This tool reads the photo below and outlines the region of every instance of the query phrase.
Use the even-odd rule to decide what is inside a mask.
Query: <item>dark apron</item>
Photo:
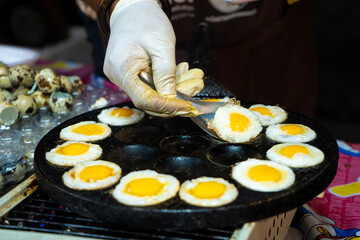
[[[186,60],[188,48],[197,26],[201,22],[206,22],[211,26],[213,33],[211,51],[211,75],[219,81],[240,99],[246,99],[268,104],[277,104],[283,107],[314,117],[317,103],[317,63],[312,21],[312,1],[304,0],[290,5],[284,0],[263,0],[238,6],[239,10],[223,7],[221,1],[210,1],[196,0],[191,3],[179,3],[175,0],[172,5],[173,13],[172,21],[177,39],[177,58],[178,62]],[[216,7],[212,2],[217,2],[221,6]]]

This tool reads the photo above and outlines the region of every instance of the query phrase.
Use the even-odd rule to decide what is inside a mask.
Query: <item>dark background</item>
[[[360,72],[360,26],[360,1],[356,0],[331,0],[325,1],[313,0],[314,31],[317,45],[318,57],[319,82],[318,103],[316,120],[324,126],[338,139],[360,143]],[[33,48],[39,51],[41,57],[59,60],[79,61],[85,63],[92,63],[91,56],[91,46],[86,41],[86,36],[83,25],[74,1],[52,0],[0,0],[0,44],[18,45]]]

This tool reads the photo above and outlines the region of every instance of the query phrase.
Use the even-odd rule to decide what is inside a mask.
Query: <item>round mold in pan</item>
[[[175,176],[180,182],[202,176],[221,177],[236,185],[240,195],[231,203],[224,206],[209,208],[193,206],[184,202],[177,196],[163,203],[148,207],[135,207],[123,205],[115,200],[111,194],[113,186],[101,190],[89,191],[79,191],[67,188],[61,180],[62,174],[70,168],[51,165],[45,158],[45,154],[57,145],[65,142],[59,138],[60,131],[65,127],[82,121],[91,120],[97,121],[97,115],[106,107],[81,114],[64,122],[47,133],[41,140],[35,150],[34,160],[37,177],[40,188],[61,204],[79,215],[129,228],[142,229],[168,228],[175,229],[188,229],[234,227],[239,227],[245,223],[273,216],[300,206],[313,198],[323,191],[330,183],[336,174],[338,158],[338,148],[335,140],[329,132],[316,122],[306,116],[290,111],[286,122],[293,123],[299,123],[309,126],[317,133],[317,138],[308,143],[321,149],[325,155],[325,160],[316,166],[305,168],[293,168],[296,175],[295,183],[288,189],[277,192],[259,192],[250,190],[242,186],[232,179],[230,175],[233,164],[251,157],[265,159],[266,151],[276,143],[266,138],[264,129],[256,139],[245,144],[236,144],[220,141],[209,136],[194,124],[190,119],[181,117],[169,118],[162,118],[145,115],[144,119],[135,124],[126,126],[110,126],[112,130],[111,136],[103,140],[97,142],[103,149],[103,154],[100,159],[117,163],[123,170],[122,176],[132,171],[150,169],[158,172]],[[121,103],[113,106],[124,106],[135,107],[131,103]]]

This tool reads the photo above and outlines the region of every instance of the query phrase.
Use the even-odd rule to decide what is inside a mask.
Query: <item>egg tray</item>
[[[321,149],[325,155],[325,160],[319,165],[306,168],[293,168],[296,175],[295,183],[288,189],[277,192],[259,192],[250,190],[242,186],[231,178],[232,166],[236,163],[251,158],[266,159],[266,151],[276,143],[266,138],[265,133],[265,127],[259,136],[250,142],[243,144],[233,144],[214,139],[203,131],[188,118],[179,117],[169,118],[162,118],[146,115],[142,121],[135,124],[122,127],[111,126],[112,132],[111,136],[103,140],[97,142],[103,149],[103,153],[100,159],[117,163],[122,169],[122,176],[132,171],[151,169],[160,173],[174,175],[181,183],[187,180],[203,176],[224,178],[235,185],[240,193],[232,203],[224,206],[209,208],[193,206],[183,201],[177,196],[163,203],[148,207],[136,207],[124,205],[118,202],[112,197],[111,192],[115,186],[100,190],[88,191],[80,191],[71,189],[65,186],[62,181],[62,175],[70,167],[60,167],[50,164],[45,158],[45,153],[64,141],[59,138],[60,131],[65,127],[82,121],[91,120],[98,121],[97,116],[103,108],[85,113],[68,120],[59,125],[47,133],[37,145],[34,156],[34,162],[39,186],[55,200],[77,214],[124,227],[140,229],[159,229],[163,228],[182,229],[216,228],[227,227],[239,227],[246,222],[254,221],[272,216],[295,208],[307,202],[319,194],[330,184],[336,173],[338,157],[338,150],[336,142],[327,130],[311,119],[295,112],[288,111],[289,116],[286,122],[303,124],[313,129],[317,134],[317,138],[308,143]],[[123,103],[112,106],[125,106],[134,107],[131,103]],[[242,106],[249,107],[250,103],[242,102]]]

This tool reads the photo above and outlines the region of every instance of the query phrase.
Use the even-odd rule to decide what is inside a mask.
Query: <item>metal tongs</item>
[[[201,128],[210,135],[214,137],[215,138],[219,139],[219,138],[215,131],[212,130],[207,127],[207,122],[213,119],[215,113],[217,109],[225,104],[225,102],[211,102],[203,101],[196,99],[192,98],[189,96],[177,91],[177,98],[182,100],[191,102],[192,105],[199,111],[199,115],[196,117],[190,117],[192,121],[193,121]],[[153,81],[152,75],[146,72],[142,71],[138,74],[138,75],[141,81],[142,81],[150,87],[155,90],[155,87]]]

